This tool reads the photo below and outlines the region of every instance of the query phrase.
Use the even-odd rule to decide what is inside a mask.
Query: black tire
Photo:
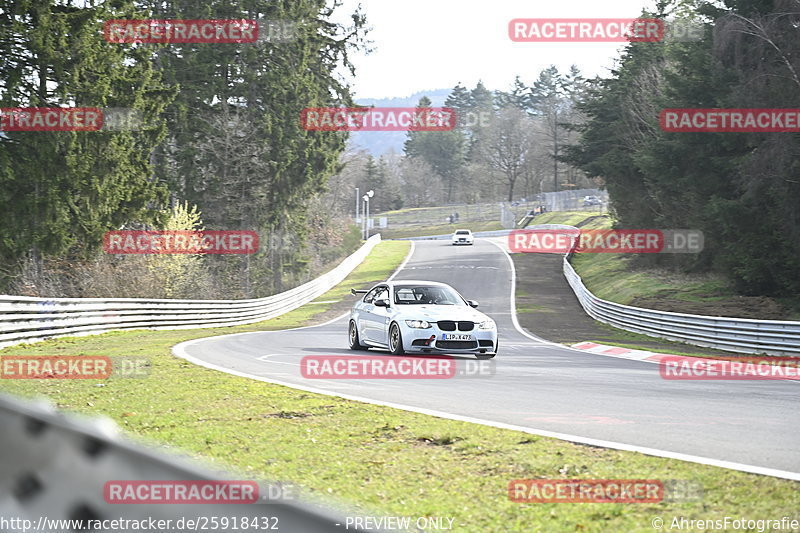
[[[399,326],[395,323],[391,323],[389,331],[389,337],[388,339],[390,352],[394,355],[401,355],[405,353],[404,351],[402,337]]]
[[[364,350],[365,348],[360,342],[357,329],[355,325],[355,322],[351,320],[349,324],[348,331],[348,342],[350,350]]]
[[[495,345],[495,352],[493,353],[485,353],[481,354],[481,353],[476,354],[476,358],[480,360],[490,359],[494,358],[497,354],[498,349],[499,345],[499,340],[498,340]]]

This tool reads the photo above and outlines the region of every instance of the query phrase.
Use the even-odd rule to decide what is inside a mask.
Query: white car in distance
[[[476,309],[478,302],[467,300],[450,286],[443,283],[411,280],[395,280],[379,284],[369,290],[352,290],[353,294],[363,295],[353,306],[348,324],[348,343],[351,350],[364,350],[372,347],[386,349],[396,355],[407,353],[432,353],[474,354],[478,359],[488,359],[496,356],[498,345],[498,335],[496,323],[489,317]]]
[[[452,236],[452,245],[474,245],[474,237],[471,231],[467,229],[458,229]]]

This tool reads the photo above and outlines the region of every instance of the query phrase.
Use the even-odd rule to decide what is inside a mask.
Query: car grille
[[[437,324],[440,329],[444,331],[455,331],[457,327],[458,331],[472,331],[474,328],[474,322],[470,321],[461,321],[457,322],[453,321],[438,321]]]
[[[476,348],[479,344],[475,341],[437,341],[436,347],[440,349],[469,349]]]
[[[492,341],[487,339],[480,339],[479,341],[479,345],[482,347],[492,347],[493,345]]]

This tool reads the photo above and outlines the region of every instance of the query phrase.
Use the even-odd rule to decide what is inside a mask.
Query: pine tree
[[[136,131],[50,132],[7,132],[0,139],[0,210],[5,214],[0,219],[0,261],[6,271],[23,257],[30,256],[38,269],[43,257],[68,254],[85,256],[100,248],[104,231],[118,228],[132,220],[153,220],[152,208],[165,200],[165,189],[154,179],[149,159],[151,150],[159,143],[165,133],[163,121],[157,117],[174,94],[174,90],[163,84],[152,67],[149,48],[107,43],[102,36],[103,21],[134,13],[131,2],[116,2],[113,11],[104,4],[88,7],[80,7],[54,0],[23,2],[1,0],[0,5],[0,24],[5,30],[0,37],[0,107],[122,107],[138,110],[144,124]]]

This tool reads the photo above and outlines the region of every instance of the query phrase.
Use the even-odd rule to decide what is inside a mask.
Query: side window
[[[383,299],[389,299],[389,294],[388,287],[380,287],[375,297],[376,300]]]
[[[376,287],[372,289],[364,296],[363,301],[365,303],[372,303],[376,294],[381,288],[382,287]]]

